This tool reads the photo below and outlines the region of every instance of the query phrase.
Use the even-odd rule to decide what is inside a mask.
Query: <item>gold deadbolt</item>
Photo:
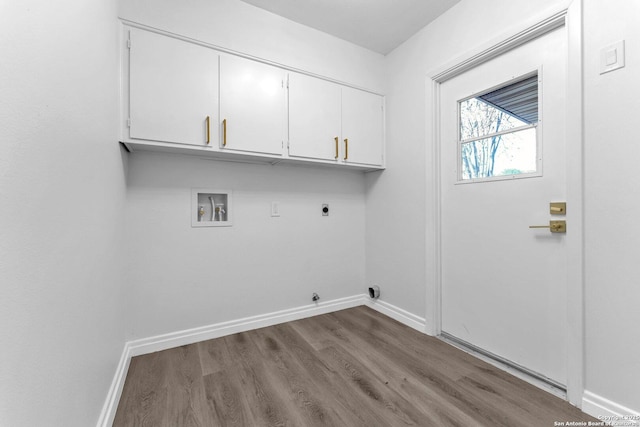
[[[551,202],[550,205],[550,214],[553,215],[566,215],[566,202]]]

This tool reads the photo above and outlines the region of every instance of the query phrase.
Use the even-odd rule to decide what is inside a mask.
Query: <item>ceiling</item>
[[[243,1],[291,20],[316,29],[385,55],[405,41],[418,31],[461,0],[241,0]]]

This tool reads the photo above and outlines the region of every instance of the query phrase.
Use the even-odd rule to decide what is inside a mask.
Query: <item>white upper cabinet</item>
[[[347,87],[342,87],[342,140],[344,151],[344,162],[371,165],[383,165],[384,132],[384,119],[383,98],[375,94]]]
[[[154,141],[201,146],[217,147],[218,124],[218,54],[214,50],[192,43],[131,27],[129,31],[129,103],[128,107],[129,119],[128,139]],[[127,133],[126,128],[123,136],[127,139]]]
[[[315,163],[334,164],[365,170],[384,169],[384,97],[306,74],[290,71],[264,60],[254,60],[232,54],[200,42],[144,27],[123,25],[124,41],[122,55],[121,140],[129,150],[153,150],[240,161]]]
[[[240,151],[281,156],[283,154],[287,123],[286,116],[286,91],[285,84],[286,72],[279,68],[254,61],[229,55],[225,55],[220,57],[220,146],[222,150]]]
[[[339,152],[341,132],[341,87],[328,81],[292,72],[289,76],[289,155],[291,156],[335,161],[339,159]]]
[[[381,167],[383,163],[384,133],[384,122],[383,97],[367,92],[298,73],[290,73],[289,78],[289,156],[332,161],[339,164],[367,165]]]

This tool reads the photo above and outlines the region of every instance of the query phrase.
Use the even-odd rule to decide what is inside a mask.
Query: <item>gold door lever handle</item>
[[[562,220],[558,220],[560,221],[549,221],[549,225],[533,225],[528,227],[531,229],[546,228],[550,229],[550,232],[555,233],[566,233],[566,221]]]

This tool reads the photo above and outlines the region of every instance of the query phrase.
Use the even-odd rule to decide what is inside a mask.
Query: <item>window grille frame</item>
[[[543,132],[543,70],[541,65],[536,69],[524,74],[512,77],[509,81],[498,84],[461,99],[456,102],[457,115],[456,126],[457,155],[456,158],[457,163],[455,168],[456,172],[456,185],[463,184],[503,181],[518,179],[538,178],[543,176],[543,142],[542,138]],[[477,137],[462,139],[461,124],[461,104],[471,99],[478,98],[492,92],[530,78],[537,75],[538,82],[538,120],[536,123],[528,124],[505,130],[491,133]],[[535,137],[536,141],[536,171],[532,172],[517,174],[502,175],[487,177],[463,179],[462,156],[462,149],[464,144],[493,137],[517,133],[529,129],[535,129],[536,133]]]

